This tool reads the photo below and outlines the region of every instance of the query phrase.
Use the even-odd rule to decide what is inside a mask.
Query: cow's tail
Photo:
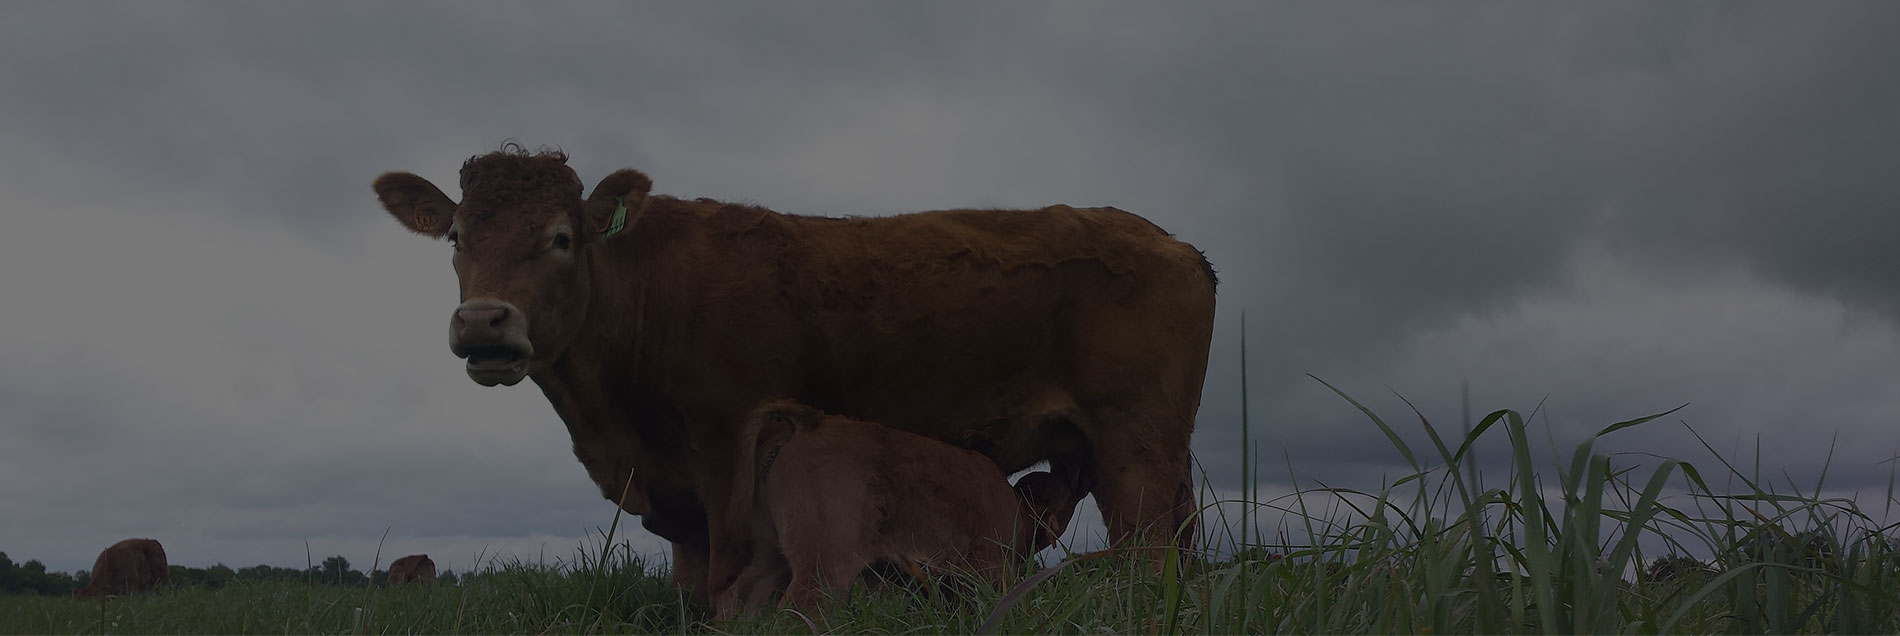
[[[1218,274],[1216,269],[1208,258],[1204,250],[1195,249],[1199,256],[1201,269],[1207,278],[1210,289],[1217,290],[1219,281]]]
[[[733,473],[734,481],[730,495],[728,520],[743,527],[750,524],[756,512],[758,489],[767,477],[770,467],[768,463],[776,459],[777,452],[793,435],[795,430],[807,430],[817,422],[819,415],[815,409],[790,401],[778,400],[765,403],[748,415],[739,432]]]

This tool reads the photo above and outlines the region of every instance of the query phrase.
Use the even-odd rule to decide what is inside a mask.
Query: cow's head
[[[1050,472],[1037,471],[1023,475],[1015,485],[1015,490],[1021,498],[1030,520],[1037,526],[1033,529],[1031,551],[1039,551],[1055,544],[1057,539],[1065,532],[1077,504],[1072,498],[1073,489],[1068,480]]]
[[[634,170],[622,170],[606,176],[584,200],[581,182],[560,151],[530,153],[511,143],[502,150],[469,158],[460,170],[462,200],[459,204],[423,177],[404,172],[387,173],[374,180],[373,187],[385,209],[404,227],[414,232],[446,240],[454,249],[452,261],[460,282],[461,302],[451,317],[450,348],[455,355],[465,359],[468,376],[484,386],[511,385],[562,356],[578,334],[590,296],[588,257],[601,241],[633,223],[651,187],[651,179]]]

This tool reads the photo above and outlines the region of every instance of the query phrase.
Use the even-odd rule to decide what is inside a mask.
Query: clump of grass
[[[1006,632],[1090,630],[1231,633],[1282,632],[1353,633],[1704,633],[1891,633],[1900,629],[1900,544],[1849,499],[1821,497],[1821,484],[1788,495],[1748,477],[1710,448],[1724,477],[1740,482],[1740,489],[1717,491],[1694,463],[1643,454],[1606,455],[1595,450],[1601,438],[1664,418],[1677,410],[1612,424],[1580,442],[1549,476],[1536,470],[1527,417],[1509,408],[1489,413],[1461,438],[1447,439],[1424,416],[1412,410],[1431,447],[1417,453],[1398,429],[1348,395],[1333,389],[1382,431],[1413,472],[1372,492],[1319,484],[1273,500],[1217,502],[1284,512],[1300,541],[1245,542],[1251,528],[1214,533],[1230,557],[1205,560],[1179,581],[1128,570],[1107,593],[1081,575],[1052,576],[1029,583],[1046,587],[1041,596],[1018,589],[1005,596],[998,618],[984,628]],[[1481,438],[1501,433],[1507,438],[1509,463],[1503,484],[1491,484],[1467,462]],[[1120,599],[1117,611],[1068,611],[1078,594]],[[1645,543],[1665,546],[1667,567],[1645,567]],[[1648,465],[1621,463],[1632,456]]]
[[[1822,486],[1778,488],[1739,469],[1703,442],[1715,459],[1707,466],[1642,453],[1599,453],[1599,439],[1654,422],[1676,411],[1610,424],[1573,447],[1566,461],[1540,472],[1533,454],[1529,423],[1539,414],[1497,409],[1452,439],[1415,410],[1411,411],[1430,446],[1415,450],[1400,429],[1341,391],[1333,390],[1383,433],[1412,472],[1375,490],[1313,484],[1264,502],[1247,486],[1236,501],[1210,501],[1206,518],[1224,520],[1224,507],[1241,506],[1246,524],[1208,523],[1205,554],[1133,547],[1070,555],[1005,591],[977,585],[854,587],[817,615],[770,611],[716,624],[616,535],[619,518],[571,559],[547,564],[492,558],[457,585],[365,587],[238,580],[220,590],[180,587],[99,603],[62,598],[0,597],[0,633],[858,633],[1715,633],[1900,633],[1900,542],[1851,499],[1824,497]],[[1507,464],[1497,483],[1472,465],[1473,449],[1489,436],[1504,436]],[[1252,520],[1268,512],[1285,518],[1270,542]],[[1247,483],[1257,483],[1259,463],[1249,457]],[[1158,554],[1164,566],[1158,575],[1148,559]],[[1733,487],[1711,487],[1715,476]]]

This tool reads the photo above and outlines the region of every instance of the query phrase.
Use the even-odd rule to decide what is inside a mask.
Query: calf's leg
[[[787,558],[791,571],[791,579],[780,605],[808,612],[818,609],[827,593],[846,590],[854,583],[870,564],[872,560],[854,552],[840,551],[820,559],[808,558]]]
[[[776,547],[763,541],[754,542],[752,561],[742,569],[729,590],[716,604],[716,615],[722,617],[730,616],[741,611],[765,607],[772,594],[788,582],[790,571],[783,557]]]

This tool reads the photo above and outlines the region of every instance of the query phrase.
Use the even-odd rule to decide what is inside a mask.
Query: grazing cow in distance
[[[74,593],[76,597],[86,599],[127,595],[148,590],[160,584],[169,583],[169,565],[164,549],[158,541],[147,538],[131,538],[116,543],[102,552],[90,571],[88,584]]]
[[[1025,475],[1013,490],[1004,474],[984,455],[901,430],[828,414],[808,406],[782,401],[762,405],[749,416],[738,441],[741,466],[734,476],[732,517],[752,519],[753,557],[718,606],[721,615],[763,604],[774,590],[785,587],[782,606],[812,609],[826,591],[850,586],[872,563],[880,561],[930,572],[963,571],[1006,586],[1013,571],[1036,552],[1053,544],[1066,527],[1075,507],[1067,480],[1045,471]]]
[[[426,583],[433,583],[436,579],[436,567],[432,560],[425,554],[417,554],[403,557],[392,562],[388,571],[387,580],[389,584],[397,584],[417,582]]]
[[[533,380],[564,422],[577,458],[604,496],[641,518],[645,528],[674,544],[674,577],[703,602],[727,590],[750,559],[750,521],[727,516],[737,462],[732,441],[752,407],[779,397],[929,437],[983,454],[1007,475],[1044,461],[1075,487],[1072,498],[1094,494],[1113,546],[1196,543],[1198,521],[1189,450],[1204,379],[1215,310],[1215,274],[1202,254],[1142,217],[1114,208],[960,209],[849,219],[783,214],[757,206],[651,195],[652,179],[630,168],[607,174],[588,195],[564,153],[509,146],[468,159],[461,167],[459,202],[422,177],[406,172],[384,173],[371,184],[384,209],[409,231],[448,241],[461,299],[450,316],[450,348],[472,380],[487,387]]]

